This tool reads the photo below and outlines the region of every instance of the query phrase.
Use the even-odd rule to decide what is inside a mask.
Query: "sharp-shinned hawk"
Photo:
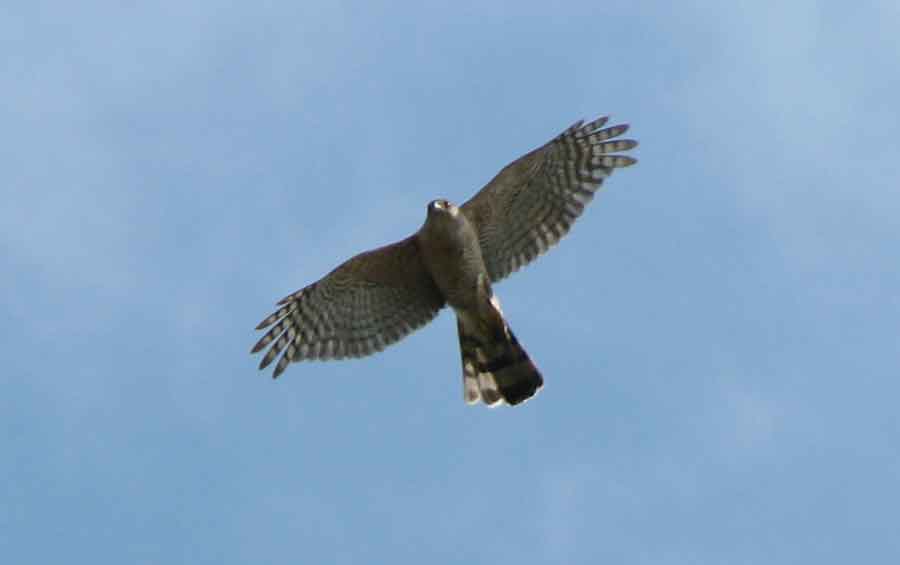
[[[615,169],[633,165],[636,159],[615,153],[635,148],[637,141],[617,138],[628,130],[627,124],[604,128],[607,116],[587,123],[579,121],[546,144],[512,162],[471,199],[458,207],[441,198],[428,204],[425,224],[414,234],[401,241],[353,257],[316,282],[280,300],[278,310],[262,321],[256,329],[270,328],[251,350],[254,354],[271,345],[259,364],[261,370],[278,358],[272,377],[278,377],[292,361],[340,359],[365,356],[378,352],[431,321],[446,304],[456,312],[463,371],[465,402],[516,405],[533,396],[544,382],[541,375],[507,324],[491,286],[551,248],[567,233],[602,183]]]

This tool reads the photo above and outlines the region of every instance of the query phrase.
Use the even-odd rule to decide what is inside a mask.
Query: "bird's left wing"
[[[634,164],[637,159],[614,153],[631,149],[638,143],[629,139],[615,139],[627,131],[628,125],[618,125],[602,129],[609,118],[603,117],[586,124],[582,121],[577,122],[548,143],[509,164],[476,195],[461,206],[461,210],[476,227],[485,263],[492,281],[500,280],[528,263],[557,243],[569,230],[605,179],[616,169]]]
[[[446,303],[423,263],[415,235],[405,240],[357,255],[341,265],[320,280],[284,298],[278,304],[282,306],[258,325],[257,330],[271,327],[252,349],[253,354],[272,344],[260,363],[260,370],[267,366],[281,354],[272,376],[277,378],[292,361],[318,359],[323,360],[366,356],[382,350],[432,320]]]

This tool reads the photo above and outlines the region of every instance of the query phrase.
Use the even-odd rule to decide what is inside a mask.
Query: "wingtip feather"
[[[269,350],[266,354],[261,360],[258,367],[259,370],[264,370],[267,366],[271,364],[277,354],[277,350],[273,347],[273,348]]]
[[[278,320],[279,317],[277,312],[268,316],[264,319],[256,326],[255,330],[261,330],[271,325]]]
[[[624,123],[622,124],[617,124],[608,128],[602,131],[607,135],[604,136],[608,139],[614,138],[624,134],[630,130],[630,124]]]
[[[274,370],[272,376],[273,380],[278,378],[285,370],[290,361],[284,355],[279,361]]]
[[[604,115],[598,117],[584,125],[584,126],[580,128],[584,133],[589,133],[598,129],[602,127],[609,121],[610,117],[609,115]]]

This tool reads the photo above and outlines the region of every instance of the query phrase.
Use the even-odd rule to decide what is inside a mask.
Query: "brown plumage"
[[[402,241],[355,256],[318,281],[283,299],[278,310],[260,323],[257,329],[270,328],[251,350],[255,354],[270,345],[260,364],[261,370],[278,358],[273,376],[278,377],[292,361],[360,357],[379,351],[432,320],[445,305],[451,306],[457,315],[466,402],[519,404],[534,395],[543,385],[543,378],[506,323],[491,284],[518,270],[557,243],[571,228],[606,177],[616,169],[635,164],[634,158],[614,153],[635,148],[637,141],[616,138],[628,129],[627,124],[602,129],[608,118],[601,118],[587,124],[579,121],[548,143],[511,163],[471,199],[459,207],[441,199],[428,204],[426,221],[419,231]]]

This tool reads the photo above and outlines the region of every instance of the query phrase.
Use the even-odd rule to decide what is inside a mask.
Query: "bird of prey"
[[[605,179],[616,169],[634,165],[635,158],[617,153],[635,148],[637,141],[618,138],[628,130],[628,124],[605,127],[607,116],[586,123],[578,121],[549,142],[509,164],[472,198],[459,207],[441,198],[428,203],[425,222],[419,230],[404,240],[356,255],[319,280],[280,300],[278,309],[259,324],[257,330],[270,328],[251,350],[254,354],[271,345],[259,363],[262,370],[278,358],[272,377],[277,378],[291,362],[362,357],[380,351],[431,321],[446,304],[455,311],[462,359],[464,399],[468,403],[517,405],[533,396],[542,386],[544,379],[507,324],[491,286],[553,247],[570,229]]]

